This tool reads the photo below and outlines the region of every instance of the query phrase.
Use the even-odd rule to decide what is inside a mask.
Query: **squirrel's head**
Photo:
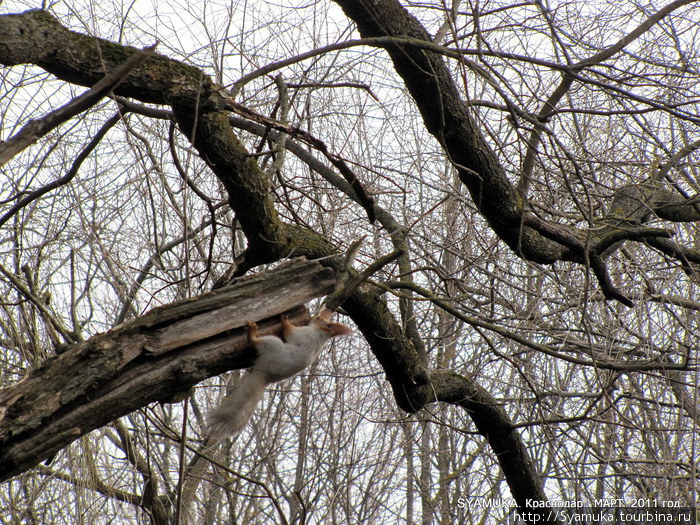
[[[331,337],[350,335],[353,333],[352,329],[346,325],[340,323],[334,322],[330,320],[333,314],[331,310],[324,308],[318,315],[313,318],[311,322],[321,330],[327,331]]]

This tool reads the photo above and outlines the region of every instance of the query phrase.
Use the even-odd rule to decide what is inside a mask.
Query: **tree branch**
[[[61,355],[46,361],[19,383],[0,390],[0,480],[4,480],[30,468],[88,432],[154,401],[167,401],[198,382],[232,369],[249,366],[254,352],[247,344],[244,322],[268,319],[264,325],[280,327],[277,317],[284,312],[297,322],[307,316],[302,304],[332,291],[335,283],[333,273],[313,261],[297,260],[273,271],[244,278],[231,286],[190,299],[155,309],[149,313],[75,345]]]
[[[439,141],[471,195],[474,202],[493,230],[518,255],[534,262],[549,264],[567,258],[575,258],[583,262],[578,256],[570,253],[568,248],[540,235],[537,231],[523,225],[523,206],[505,171],[476,122],[468,105],[463,100],[450,72],[439,55],[412,44],[394,43],[383,46],[391,57],[396,71],[401,77],[421,113],[426,129]],[[386,36],[398,38],[410,38],[430,42],[430,37],[422,25],[395,0],[382,0],[375,2],[336,0],[346,14],[356,23],[362,38]]]
[[[52,190],[67,184],[75,177],[84,161],[97,146],[107,133],[114,125],[122,119],[122,112],[116,112],[100,129],[76,158],[68,171],[64,176],[44,186],[33,191],[26,195],[9,210],[0,217],[0,227],[19,211]]]
[[[694,0],[676,0],[661,9],[649,17],[633,30],[617,41],[599,52],[570,66],[570,71],[563,71],[560,83],[544,103],[536,117],[539,121],[544,122],[555,110],[557,105],[570,89],[576,79],[575,73],[585,68],[601,63],[619,52],[676,9],[694,2]],[[535,126],[532,131],[527,141],[527,151],[522,165],[521,176],[518,186],[521,195],[526,198],[538,148],[541,140],[542,130],[541,126]]]
[[[500,403],[482,387],[467,378],[451,372],[434,372],[431,376],[431,383],[436,401],[445,402],[463,407],[468,413],[479,431],[488,441],[506,477],[511,493],[521,509],[530,513],[540,513],[540,519],[536,523],[559,523],[550,514],[529,508],[524,503],[529,500],[540,501],[547,501],[539,474],[531,460],[527,447]]]
[[[362,205],[366,212],[370,223],[375,223],[376,215],[374,208],[375,204],[374,198],[368,193],[355,174],[349,167],[343,158],[336,154],[330,152],[324,142],[304,130],[297,128],[262,115],[230,99],[226,105],[239,115],[292,136],[306,143],[321,152],[338,170],[353,190],[357,197],[357,201]]]
[[[75,116],[91,107],[123,81],[129,73],[154,53],[155,45],[134,53],[130,58],[112,72],[108,74],[88,91],[75,98],[60,108],[48,114],[40,120],[32,120],[28,123],[16,134],[5,142],[0,142],[0,167],[15,155],[33,143],[53,129]]]

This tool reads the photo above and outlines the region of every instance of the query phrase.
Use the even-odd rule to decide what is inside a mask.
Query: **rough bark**
[[[498,236],[518,255],[530,261],[547,264],[563,260],[592,266],[606,296],[630,305],[629,301],[612,287],[601,259],[620,246],[622,241],[645,239],[668,255],[683,260],[679,254],[657,247],[659,238],[668,237],[673,233],[663,229],[637,228],[644,220],[631,225],[625,214],[600,217],[596,228],[583,229],[542,219],[529,212],[527,204],[514,185],[478,126],[468,102],[463,99],[441,55],[419,46],[399,42],[383,46],[391,58],[395,69],[403,81],[422,115],[426,128],[440,143],[454,166],[477,207]],[[396,0],[357,1],[351,0],[334,0],[356,24],[361,35],[366,38],[390,36],[431,42],[430,36],[418,20],[414,17]],[[669,220],[697,220],[696,199],[672,194],[659,184],[653,184],[653,191],[640,192],[636,206],[643,209],[645,221],[652,213]],[[651,26],[673,9],[665,8],[656,16],[652,16],[644,27]],[[688,3],[681,1],[673,4],[674,9]]]
[[[538,472],[530,459],[527,448],[501,404],[483,388],[470,379],[455,373],[437,372],[431,376],[431,383],[434,389],[435,400],[460,406],[467,410],[479,432],[485,437],[498,460],[508,483],[512,495],[522,510],[540,512],[526,507],[527,500],[547,501]],[[558,523],[546,512],[542,512],[539,523]]]
[[[90,430],[132,410],[131,406],[165,398],[208,376],[249,363],[240,349],[242,333],[214,335],[203,344],[192,340],[182,347],[168,343],[175,335],[151,339],[150,321],[133,321],[128,331],[94,338],[46,364],[24,382],[3,393],[7,408],[2,415],[2,427],[6,429],[0,463],[5,477],[24,470]],[[199,70],[158,55],[145,62],[117,87],[114,93],[144,102],[170,105],[178,125],[229,192],[229,201],[250,244],[241,272],[255,264],[281,259],[291,253],[324,258],[323,265],[335,266],[335,248],[317,232],[281,222],[275,210],[268,179],[230,128],[226,95]],[[506,414],[492,403],[483,403],[484,391],[467,378],[453,376],[447,384],[439,374],[431,379],[426,363],[377,290],[362,285],[343,306],[367,340],[386,373],[400,408],[413,413],[430,402],[441,401],[463,405],[490,443],[518,500],[543,498],[539,480],[518,433],[508,424]],[[514,249],[527,243],[531,259],[550,261],[569,253],[568,249],[533,232],[523,234],[532,241],[522,241],[522,211],[502,170],[467,112],[460,108],[457,92],[448,90],[440,104],[454,104],[448,112],[433,106],[421,107],[428,128],[443,141],[479,206],[489,198],[510,208],[490,220],[495,231]],[[0,17],[0,64],[35,63],[67,82],[90,86],[136,50],[70,31],[49,15],[38,11]],[[402,67],[403,75],[409,75],[409,66],[424,77],[413,76],[409,83],[412,93],[439,91],[449,86],[449,75],[431,55],[420,50],[418,68],[411,57]],[[53,373],[70,364],[80,371],[78,381]],[[420,25],[408,34],[422,38],[426,37]],[[33,384],[37,386],[53,385],[47,392],[22,386]],[[399,59],[411,49],[396,47],[393,52]],[[138,394],[139,400],[125,406],[124,398]],[[465,150],[464,157],[453,157],[449,149]],[[464,148],[460,142],[466,136],[474,147]],[[51,406],[47,413],[37,408],[45,401]],[[214,355],[221,358],[218,365],[211,365]],[[169,318],[158,329],[176,321]],[[132,331],[143,322],[142,331]]]
[[[273,271],[249,276],[232,285],[197,297],[154,309],[149,313],[75,345],[45,362],[22,381],[0,391],[0,480],[6,479],[32,467],[83,435],[154,401],[166,402],[201,381],[229,370],[250,366],[255,351],[247,345],[244,323],[249,320],[259,322],[264,331],[279,327],[277,316],[283,313],[298,321],[307,316],[303,303],[332,291],[335,281],[333,272],[315,262],[297,260]]]

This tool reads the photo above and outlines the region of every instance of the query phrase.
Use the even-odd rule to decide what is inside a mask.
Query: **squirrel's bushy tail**
[[[267,383],[263,375],[250,371],[242,377],[238,386],[223,400],[221,404],[207,419],[208,434],[212,441],[218,441],[228,437],[234,438],[241,432],[248,422],[254,410],[264,393]]]

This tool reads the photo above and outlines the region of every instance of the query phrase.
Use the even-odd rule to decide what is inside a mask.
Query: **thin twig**
[[[93,106],[116,87],[119,83],[123,81],[130,72],[152,55],[157,44],[135,52],[128,60],[107,75],[89,90],[75,98],[63,106],[49,113],[39,120],[31,120],[16,134],[5,142],[0,144],[0,167],[17,154],[63,123]]]
[[[69,171],[63,176],[29,193],[18,202],[0,218],[0,227],[9,220],[9,219],[22,209],[45,194],[57,188],[67,184],[74,178],[83,162],[97,146],[107,133],[115,124],[121,120],[123,112],[117,111],[98,131],[88,144],[75,159]]]
[[[344,283],[332,293],[326,297],[323,304],[324,308],[334,311],[344,303],[359,285],[368,279],[382,268],[404,254],[403,250],[397,249],[386,255],[379,258],[369,265],[361,272],[351,278],[347,276],[338,276],[339,281]]]
[[[227,101],[227,108],[244,117],[292,136],[300,140],[319,151],[334,165],[356,193],[358,202],[363,206],[371,223],[376,222],[375,203],[374,198],[369,194],[343,158],[329,151],[325,143],[308,132],[297,127],[288,125],[258,113],[230,98]]]

